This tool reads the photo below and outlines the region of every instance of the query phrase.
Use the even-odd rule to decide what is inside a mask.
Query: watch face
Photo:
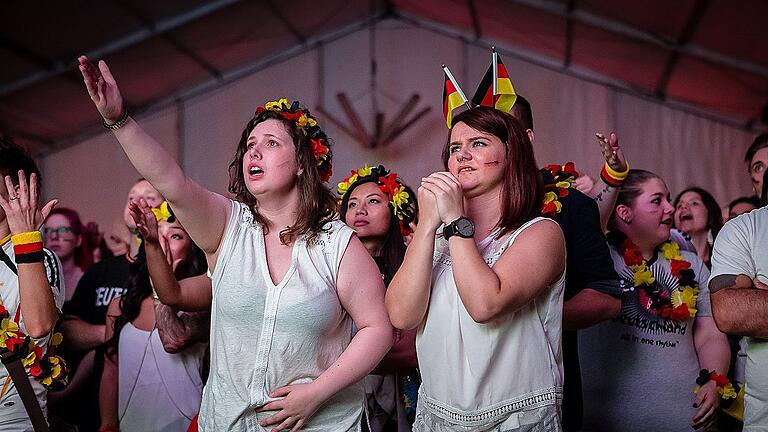
[[[456,221],[456,230],[459,235],[466,238],[472,237],[474,234],[474,226],[470,219],[462,218]]]

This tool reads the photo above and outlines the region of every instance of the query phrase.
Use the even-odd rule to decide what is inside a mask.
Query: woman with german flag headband
[[[376,262],[387,287],[402,263],[406,250],[405,239],[412,235],[417,217],[418,209],[415,193],[399,179],[396,173],[391,172],[382,165],[371,167],[366,165],[356,170],[338,184],[338,193],[340,197],[340,218],[354,230]],[[416,392],[421,379],[417,370],[415,346],[415,331],[396,330],[394,334],[394,345],[370,376],[364,379],[368,425],[370,432],[397,431],[411,431],[417,401]]]
[[[417,354],[423,381],[420,389],[414,431],[519,430],[560,431],[560,402],[562,395],[561,317],[565,268],[565,249],[562,232],[556,222],[540,216],[544,191],[531,144],[523,128],[511,115],[493,108],[481,106],[460,113],[453,120],[442,158],[446,171],[434,173],[422,179],[418,194],[420,209],[419,222],[400,269],[387,289],[386,302],[392,324],[399,329],[417,329]]]
[[[230,189],[235,201],[205,189],[184,174],[174,159],[129,116],[114,78],[103,60],[97,66],[83,55],[79,66],[90,96],[104,120],[104,125],[114,133],[135,168],[166,198],[196,244],[205,252],[211,274],[212,288],[202,286],[181,288],[179,305],[199,310],[203,304],[211,304],[211,372],[203,393],[198,427],[204,431],[239,430],[359,430],[362,413],[362,387],[358,382],[376,366],[392,344],[392,331],[383,302],[384,286],[375,263],[351,229],[337,219],[337,200],[322,182],[330,177],[332,155],[327,137],[307,109],[283,99],[259,106],[244,128],[230,168]]]

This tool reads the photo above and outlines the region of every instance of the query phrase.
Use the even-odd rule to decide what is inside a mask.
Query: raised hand
[[[148,243],[157,245],[160,241],[160,237],[158,233],[158,225],[156,217],[147,203],[142,197],[138,202],[132,202],[129,204],[130,214],[136,224],[137,228],[145,241]]]
[[[618,139],[616,133],[612,132],[607,139],[602,133],[595,133],[596,136],[601,147],[601,150],[607,164],[614,170],[620,172],[625,172],[628,166],[622,149],[620,148]]]
[[[0,206],[5,213],[11,233],[15,235],[27,232],[38,230],[53,208],[59,201],[54,199],[48,202],[42,209],[38,209],[38,183],[36,174],[32,173],[28,184],[24,170],[18,170],[18,181],[19,185],[15,186],[10,176],[4,178],[7,195],[0,194]]]
[[[89,94],[97,109],[106,122],[111,123],[115,123],[124,113],[123,99],[115,81],[106,63],[102,60],[98,62],[98,67],[90,60],[85,56],[78,57],[79,67]]]

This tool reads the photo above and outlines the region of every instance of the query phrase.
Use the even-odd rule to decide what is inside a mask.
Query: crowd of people
[[[768,215],[767,200],[768,134],[757,137],[744,157],[755,195],[737,198],[724,208],[700,186],[672,192],[652,167],[629,167],[616,134],[598,135],[594,155],[604,161],[602,172],[593,177],[560,160],[543,166],[536,160],[533,106],[519,94],[509,112],[479,105],[454,116],[440,157],[444,170],[426,175],[412,190],[391,167],[363,163],[331,191],[332,153],[330,139],[305,106],[282,99],[259,106],[245,126],[229,167],[229,197],[207,190],[186,175],[174,159],[127,112],[119,89],[106,63],[79,58],[79,68],[96,109],[142,177],[129,190],[122,219],[101,235],[74,210],[38,202],[41,177],[32,159],[9,139],[0,143],[0,237],[2,241],[0,272],[0,355],[0,430],[17,431],[411,431],[768,431],[768,343]]]

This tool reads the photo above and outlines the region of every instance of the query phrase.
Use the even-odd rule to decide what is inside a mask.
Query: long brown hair
[[[527,221],[540,215],[544,192],[542,179],[536,161],[532,145],[520,122],[511,115],[495,109],[481,106],[462,112],[453,119],[453,126],[461,122],[476,130],[496,136],[504,143],[506,151],[502,190],[502,202],[501,217],[495,226],[500,229],[499,237],[517,228]],[[442,162],[447,171],[448,163],[450,155],[450,134],[442,152]]]
[[[296,162],[301,170],[297,183],[299,194],[299,206],[295,224],[280,231],[280,241],[284,244],[288,244],[300,236],[307,234],[310,240],[323,230],[323,226],[336,216],[336,201],[333,195],[327,187],[323,185],[309,139],[295,122],[287,120],[278,111],[266,110],[255,115],[247,124],[242,134],[234,158],[229,166],[230,181],[228,190],[235,196],[236,200],[244,203],[250,207],[254,214],[255,219],[263,226],[266,232],[269,228],[268,221],[258,212],[258,200],[247,189],[242,168],[243,159],[247,151],[247,144],[248,138],[255,126],[267,120],[273,119],[281,122],[292,139],[295,147]],[[329,149],[327,158],[331,161],[332,155]],[[303,110],[309,115],[307,110]]]

